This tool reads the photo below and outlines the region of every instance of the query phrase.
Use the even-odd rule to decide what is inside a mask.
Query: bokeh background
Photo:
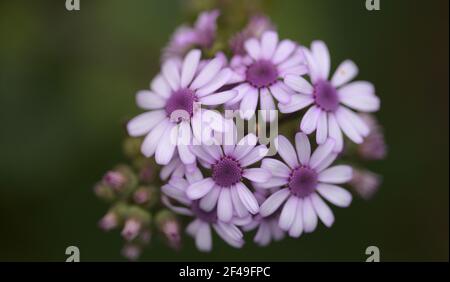
[[[123,121],[139,112],[134,102],[134,93],[145,87],[158,70],[160,51],[177,25],[195,18],[192,6],[198,7],[198,1],[157,1],[139,0],[81,1],[81,11],[67,12],[63,1],[17,1],[0,1],[0,261],[65,261],[65,248],[70,245],[79,246],[82,261],[104,260],[109,261],[123,260],[120,254],[122,240],[117,232],[105,233],[97,229],[97,222],[108,207],[93,195],[92,186],[107,170],[122,160]],[[351,58],[361,67],[359,78],[373,81],[383,102],[378,116],[385,129],[389,150],[387,160],[370,164],[369,168],[384,176],[384,183],[379,192],[371,201],[356,199],[349,209],[334,209],[338,220],[331,230],[320,226],[317,231],[298,240],[288,239],[263,249],[248,243],[243,250],[233,250],[215,237],[213,253],[203,254],[195,250],[192,240],[186,240],[182,251],[174,252],[161,241],[155,241],[144,253],[142,260],[272,260],[321,261],[364,260],[366,246],[378,245],[383,261],[448,261],[449,253],[449,138],[449,74],[448,1],[381,1],[381,11],[367,11],[363,0],[278,0],[274,1],[246,1],[262,8],[277,25],[280,35],[308,44],[314,39],[324,39],[331,50],[333,67],[346,58]],[[235,1],[220,1],[222,5],[237,5]],[[213,1],[200,1],[202,6],[214,5]]]

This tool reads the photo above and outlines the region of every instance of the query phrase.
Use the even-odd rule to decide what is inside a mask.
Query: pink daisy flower
[[[248,134],[237,143],[226,145],[192,146],[192,150],[199,159],[206,163],[212,175],[190,185],[187,190],[187,196],[192,200],[199,200],[199,207],[205,211],[210,211],[217,207],[218,219],[224,222],[229,222],[234,216],[242,218],[258,213],[259,207],[257,200],[253,194],[242,181],[244,177],[255,182],[265,182],[272,176],[268,170],[260,168],[249,168],[247,167],[259,161],[267,154],[268,150],[265,145],[256,146],[257,138],[254,134]]]
[[[218,235],[226,242],[230,245],[236,248],[240,248],[244,245],[243,234],[237,225],[247,224],[249,220],[245,221],[236,218],[227,223],[219,221],[217,214],[217,210],[213,209],[209,211],[205,211],[200,208],[199,200],[192,200],[187,197],[186,191],[190,184],[200,180],[203,178],[201,174],[187,175],[188,179],[180,178],[172,178],[167,185],[162,186],[163,195],[162,200],[164,204],[178,214],[194,217],[196,218],[188,225],[186,230],[188,234],[194,238],[198,250],[206,252],[211,251],[212,247],[212,236],[211,228],[215,230]],[[175,200],[184,206],[175,206],[168,198]]]
[[[200,61],[201,54],[200,50],[191,50],[182,62],[175,59],[166,61],[162,67],[162,72],[151,83],[151,90],[139,91],[136,96],[138,106],[149,111],[139,115],[131,120],[127,125],[128,133],[132,136],[141,136],[146,135],[141,147],[142,153],[147,157],[155,156],[156,162],[161,165],[168,165],[176,150],[183,164],[191,164],[195,163],[195,157],[190,151],[188,146],[193,144],[193,136],[198,140],[203,140],[210,135],[210,131],[226,131],[224,119],[218,112],[201,108],[200,105],[215,106],[222,104],[235,97],[236,92],[232,90],[216,93],[216,91],[228,82],[232,75],[231,70],[223,67],[226,62],[221,55],[209,61]]]
[[[311,147],[307,136],[303,133],[297,133],[295,137],[296,150],[284,136],[278,136],[275,140],[278,152],[285,163],[269,157],[263,160],[262,167],[271,171],[274,177],[264,183],[258,183],[256,187],[268,189],[281,187],[281,189],[270,196],[260,207],[260,215],[264,217],[271,215],[283,205],[279,219],[279,226],[293,237],[299,237],[303,232],[308,233],[315,230],[319,218],[328,228],[334,223],[334,216],[331,210],[322,197],[338,207],[347,207],[351,203],[352,197],[348,191],[336,185],[350,181],[352,177],[352,171],[351,167],[344,165],[329,167],[338,154],[332,152],[335,145],[334,139],[329,139],[311,154]]]
[[[273,241],[278,241],[282,240],[285,236],[285,232],[280,228],[278,224],[279,218],[280,213],[278,211],[267,217],[263,217],[259,214],[255,215],[252,220],[252,222],[242,227],[243,231],[250,231],[258,228],[253,241],[260,246],[265,246],[269,245]],[[270,193],[265,190],[257,190],[254,194],[257,200],[260,205],[265,201]]]
[[[358,68],[350,59],[341,63],[330,80],[328,79],[330,70],[330,56],[326,45],[321,41],[314,41],[311,45],[311,50],[303,49],[309,68],[310,83],[302,77],[289,74],[284,77],[286,84],[299,94],[292,96],[292,100],[286,104],[280,104],[279,108],[282,113],[292,113],[312,105],[306,112],[300,123],[300,130],[308,134],[316,131],[316,142],[322,145],[329,136],[336,140],[336,151],[341,151],[343,147],[343,139],[342,132],[354,142],[359,144],[363,142],[363,138],[369,134],[370,129],[358,115],[348,107],[360,112],[373,112],[378,110],[380,106],[379,98],[375,94],[374,86],[370,83],[365,81],[357,81],[349,83],[358,73]]]
[[[257,108],[258,100],[260,105],[260,110],[276,110],[274,99],[283,104],[290,103],[292,92],[285,84],[283,77],[289,74],[291,75],[298,76],[305,74],[307,70],[302,51],[299,49],[297,44],[289,40],[283,40],[279,42],[277,33],[273,31],[266,31],[262,35],[260,40],[255,38],[248,39],[243,46],[248,55],[242,56],[234,56],[231,61],[231,68],[235,71],[235,75],[233,79],[233,83],[240,83],[234,89],[238,91],[238,95],[233,99],[227,102],[226,105],[231,106],[239,102],[241,118],[248,119],[253,117]],[[272,121],[275,117],[274,113],[266,112],[263,116],[264,120],[268,121]]]

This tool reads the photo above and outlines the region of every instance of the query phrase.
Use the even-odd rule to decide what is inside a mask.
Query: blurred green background
[[[139,112],[134,101],[134,92],[148,86],[149,81],[158,72],[160,51],[177,25],[196,16],[189,13],[191,1],[155,1],[139,0],[81,1],[81,11],[67,12],[63,1],[18,1],[0,1],[0,122],[2,130],[0,140],[0,260],[34,261],[39,260],[64,261],[66,247],[73,244],[80,248],[82,261],[99,260],[115,261],[123,259],[120,254],[122,240],[117,232],[105,233],[97,229],[97,222],[108,207],[93,195],[92,186],[106,171],[122,160],[123,120]],[[384,176],[384,184],[372,201],[355,200],[349,209],[334,209],[338,222],[330,229],[320,226],[316,232],[296,240],[290,238],[262,249],[250,243],[241,250],[232,249],[216,238],[212,254],[202,254],[195,250],[192,240],[185,240],[183,251],[175,252],[158,240],[145,250],[142,260],[283,260],[316,261],[365,260],[365,248],[370,245],[379,246],[383,261],[448,260],[449,254],[449,138],[449,82],[448,1],[381,1],[381,11],[367,11],[363,0],[336,1],[332,0],[279,0],[250,3],[262,7],[277,25],[281,37],[287,37],[308,45],[314,39],[323,39],[328,45],[332,54],[333,68],[345,58],[351,58],[361,67],[359,78],[373,81],[383,102],[378,116],[385,128],[389,150],[387,160],[370,164],[369,168]]]

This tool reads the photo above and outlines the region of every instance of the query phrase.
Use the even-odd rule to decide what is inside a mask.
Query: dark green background
[[[92,194],[92,187],[105,171],[121,160],[122,120],[139,112],[134,102],[135,91],[146,87],[159,68],[159,52],[176,26],[186,20],[186,1],[103,1],[81,0],[81,12],[67,12],[62,1],[0,1],[0,260],[42,260],[63,261],[65,248],[72,244],[80,247],[82,260],[122,260],[119,252],[123,242],[117,232],[103,233],[97,227],[97,222],[108,207]],[[212,254],[203,254],[196,251],[191,240],[187,240],[182,252],[175,252],[156,240],[145,252],[143,260],[365,260],[365,247],[373,244],[381,248],[381,260],[448,260],[449,212],[448,65],[448,1],[419,1],[381,0],[381,11],[367,12],[363,0],[345,1],[324,0],[284,1],[264,1],[263,7],[277,25],[281,35],[308,44],[314,39],[326,40],[332,54],[333,68],[345,58],[352,58],[360,67],[360,78],[374,82],[383,104],[378,116],[385,127],[390,156],[384,161],[370,164],[370,168],[384,176],[384,183],[376,197],[370,202],[356,199],[349,209],[334,209],[338,220],[331,230],[320,226],[316,232],[296,240],[288,239],[263,249],[248,243],[243,250],[232,249],[216,238]]]

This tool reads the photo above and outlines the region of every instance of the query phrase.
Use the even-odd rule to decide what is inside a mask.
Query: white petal
[[[306,233],[310,233],[314,231],[316,229],[318,221],[317,215],[312,204],[311,199],[308,197],[303,199],[303,222],[304,232]]]
[[[233,154],[234,157],[239,160],[240,159],[247,155],[255,146],[258,140],[256,136],[252,133],[249,133],[249,134],[242,138],[235,147]]]
[[[278,153],[285,162],[288,165],[293,169],[297,167],[299,164],[296,152],[290,141],[285,137],[282,135],[278,135],[274,141],[277,149]]]
[[[163,134],[167,127],[171,124],[168,120],[169,119],[163,119],[156,127],[152,129],[150,133],[146,136],[142,144],[141,148],[141,152],[142,152],[144,156],[148,157],[152,156],[155,152],[158,145],[160,141],[160,138]]]
[[[295,213],[295,217],[291,227],[289,231],[289,235],[292,237],[296,238],[300,237],[303,232],[303,199],[299,198],[297,204],[296,210]]]
[[[262,160],[262,164],[261,167],[267,169],[273,176],[280,177],[288,178],[291,171],[284,163],[278,160],[270,158],[266,158]]]
[[[155,157],[156,163],[160,164],[161,165],[165,165],[169,163],[173,156],[176,148],[178,132],[178,127],[173,124],[171,124],[171,125],[167,127],[163,135],[162,135],[156,150]]]
[[[330,57],[329,52],[327,47],[323,41],[313,41],[311,45],[311,50],[312,54],[314,57],[319,68],[319,74],[322,79],[326,79],[329,77],[330,67]]]
[[[304,115],[300,125],[300,129],[307,134],[310,134],[316,130],[319,117],[322,111],[321,109],[315,106],[313,106]]]
[[[300,132],[296,134],[295,139],[296,149],[298,157],[299,160],[302,165],[308,165],[309,163],[310,158],[311,154],[311,148],[309,140],[306,134],[301,132]]]
[[[307,80],[300,76],[296,75],[286,75],[284,78],[284,82],[285,82],[287,86],[299,93],[304,94],[312,95],[314,91],[313,87]]]
[[[284,205],[284,206],[281,212],[279,220],[279,227],[283,230],[288,231],[291,227],[294,221],[296,215],[296,211],[298,202],[298,198],[295,196],[291,196]]]
[[[220,194],[221,188],[217,186],[216,186],[211,190],[202,198],[201,199],[199,203],[200,208],[205,211],[208,212],[212,211],[215,208]]]
[[[163,76],[164,75],[158,74],[151,82],[150,87],[152,90],[154,92],[160,96],[167,99],[168,98],[169,98],[172,92],[168,83]]]
[[[340,153],[343,149],[343,138],[342,133],[337,122],[334,114],[329,113],[328,116],[328,131],[329,137],[334,139],[336,143],[335,145],[334,152]]]
[[[256,109],[258,101],[258,90],[254,88],[252,88],[246,93],[242,99],[240,106],[240,114],[241,118],[248,120],[252,118],[256,113]]]
[[[328,134],[328,130],[327,113],[324,111],[322,111],[319,116],[317,124],[316,141],[319,145],[324,143],[326,141]]]
[[[321,194],[320,195],[331,203],[339,207],[348,207],[352,201],[352,197],[351,193],[344,189],[338,186],[329,184],[319,183],[317,187],[317,191]]]
[[[333,213],[327,204],[315,193],[313,193],[310,197],[311,200],[315,211],[320,219],[324,224],[325,226],[330,227],[331,227],[334,222],[335,218]]]
[[[262,217],[266,217],[274,213],[289,196],[290,195],[290,191],[287,187],[276,192],[264,201],[260,208],[260,214]]]
[[[335,114],[336,119],[339,125],[339,126],[347,137],[348,137],[354,142],[358,144],[360,144],[363,142],[363,138],[361,134],[356,130],[354,126],[349,119],[344,115],[340,109],[338,109]]]
[[[202,222],[204,223],[201,223],[197,231],[195,238],[196,245],[199,250],[202,251],[207,252],[211,251],[212,247],[212,238],[211,231],[210,227],[208,223]]]
[[[278,107],[281,113],[290,113],[298,111],[310,105],[314,102],[314,99],[310,96],[301,94],[291,95],[291,100],[289,103],[285,104],[278,104]]]
[[[203,197],[208,193],[210,192],[213,187],[214,187],[215,183],[212,179],[213,178],[207,178],[192,184],[187,188],[186,193],[189,198],[193,200],[199,199]]]
[[[264,145],[259,145],[252,149],[246,156],[239,160],[240,163],[242,167],[246,167],[255,163],[259,161],[266,156],[268,152],[268,148]]]
[[[189,52],[185,57],[182,68],[181,77],[181,87],[185,88],[186,87],[187,87],[194,77],[195,74],[197,70],[198,65],[200,61],[201,55],[201,51],[197,49],[194,49]]]
[[[264,32],[261,38],[261,54],[262,58],[267,59],[271,59],[275,52],[276,48],[278,44],[278,35],[276,32],[272,31],[267,31],[265,32]]]
[[[271,172],[263,168],[248,168],[244,170],[243,176],[251,181],[256,182],[265,182],[269,180],[271,176]]]
[[[164,110],[159,110],[157,111],[146,112],[137,116],[131,120],[127,124],[127,130],[129,135],[134,137],[141,136],[146,134],[158,124],[167,117]]]
[[[267,122],[271,122],[274,121],[277,116],[277,114],[275,104],[272,96],[267,88],[262,88],[264,89],[260,89],[260,105],[261,113],[263,121]]]
[[[162,72],[171,89],[174,91],[178,90],[178,89],[180,85],[180,71],[177,65],[177,64],[173,59],[169,59],[163,64],[162,68]]]
[[[318,146],[312,155],[309,164],[312,169],[314,169],[325,159],[332,153],[335,145],[335,141],[333,139],[329,139],[323,144]]]
[[[228,83],[233,73],[230,69],[226,68],[220,71],[209,83],[196,91],[196,93],[198,97],[202,97],[210,94],[213,93],[227,83]]]
[[[346,183],[352,179],[352,169],[350,166],[344,165],[338,165],[329,168],[319,173],[319,178],[317,179],[321,182],[336,184]]]
[[[195,78],[190,87],[192,89],[198,89],[204,86],[209,83],[212,79],[216,77],[223,65],[223,60],[219,58],[214,58],[208,62]]]
[[[244,47],[246,51],[254,60],[258,60],[260,58],[261,48],[259,43],[257,39],[253,38],[252,38],[245,41],[244,46]]]
[[[251,214],[257,214],[259,211],[259,206],[257,201],[255,197],[251,192],[243,183],[240,182],[236,184],[236,190],[238,193],[239,197],[243,204],[246,208]]]
[[[218,201],[217,210],[218,219],[224,222],[228,222],[232,219],[233,213],[233,209],[231,197],[229,188],[222,188],[219,197]]]
[[[166,104],[166,100],[160,96],[150,91],[146,90],[140,90],[136,95],[136,101],[137,105],[141,108],[150,110],[163,108]]]
[[[346,105],[356,110],[366,112],[371,112],[378,111],[380,107],[380,99],[374,94],[375,90],[373,84],[365,81],[356,81],[341,87],[338,91],[338,95],[341,102]]]
[[[282,87],[282,83],[280,82],[278,82],[271,86],[270,87],[270,91],[274,98],[278,101],[283,104],[286,104],[290,102],[291,101],[291,97],[292,95],[286,91],[287,90]]]
[[[350,60],[345,60],[339,65],[334,74],[331,80],[331,84],[335,87],[337,88],[350,81],[358,74],[358,68],[354,62]]]
[[[296,45],[293,41],[285,39],[281,41],[278,45],[276,50],[273,56],[272,61],[274,64],[278,64],[284,61],[292,54],[296,47]]]

